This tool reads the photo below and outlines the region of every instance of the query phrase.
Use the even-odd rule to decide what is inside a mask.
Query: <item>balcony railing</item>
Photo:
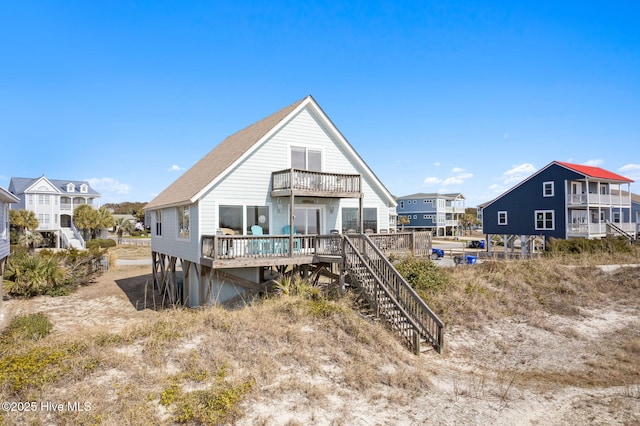
[[[605,235],[611,231],[607,223],[604,222],[600,223],[569,223],[567,226],[569,236],[585,236],[583,237],[598,235]],[[637,232],[635,223],[614,223],[615,226],[626,232],[631,233]]]
[[[631,201],[628,195],[627,196],[616,194],[604,194],[591,193],[587,194],[569,194],[568,199],[568,203],[570,206],[581,205],[591,205],[616,206],[631,207]]]
[[[288,169],[272,173],[272,196],[307,195],[322,197],[359,197],[361,193],[361,175],[327,173],[293,169]]]

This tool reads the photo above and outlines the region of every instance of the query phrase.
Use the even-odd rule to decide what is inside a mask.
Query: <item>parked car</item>
[[[485,241],[483,240],[473,240],[469,242],[469,247],[472,248],[477,248],[484,249],[485,245]]]
[[[432,252],[431,257],[432,260],[437,260],[443,257],[444,255],[444,250],[436,248],[432,248]]]
[[[466,264],[475,264],[477,261],[477,257],[472,255],[467,255],[465,256],[454,256],[454,261],[455,265]]]

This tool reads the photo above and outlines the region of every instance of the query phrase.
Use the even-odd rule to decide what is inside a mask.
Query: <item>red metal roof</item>
[[[617,174],[598,167],[585,165],[581,165],[557,161],[556,163],[573,170],[586,176],[601,179],[612,180],[626,182],[633,182],[633,180]]]

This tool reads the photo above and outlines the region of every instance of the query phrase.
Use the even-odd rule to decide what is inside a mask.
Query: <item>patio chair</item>
[[[266,254],[268,247],[268,241],[265,239],[253,239],[251,242],[251,254]],[[251,225],[251,231],[252,235],[256,236],[260,236],[264,235],[262,226],[256,225]]]
[[[299,238],[294,238],[293,241],[294,252],[299,252],[300,250],[301,242]],[[285,225],[283,228],[283,234],[288,236],[289,235],[291,230],[290,225]],[[296,227],[294,225],[293,230],[293,234],[296,235],[297,233]]]

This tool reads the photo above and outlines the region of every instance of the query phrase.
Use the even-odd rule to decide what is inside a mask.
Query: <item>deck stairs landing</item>
[[[361,291],[362,296],[371,308],[374,316],[380,319],[396,333],[400,336],[403,342],[413,353],[418,354],[428,345],[439,353],[443,352],[443,337],[444,325],[393,266],[379,249],[366,234],[353,234],[345,237],[342,241],[345,266],[354,286]]]
[[[63,248],[70,248],[72,247],[78,249],[84,249],[84,242],[77,238],[72,228],[64,227],[61,228],[62,238],[62,242]]]

